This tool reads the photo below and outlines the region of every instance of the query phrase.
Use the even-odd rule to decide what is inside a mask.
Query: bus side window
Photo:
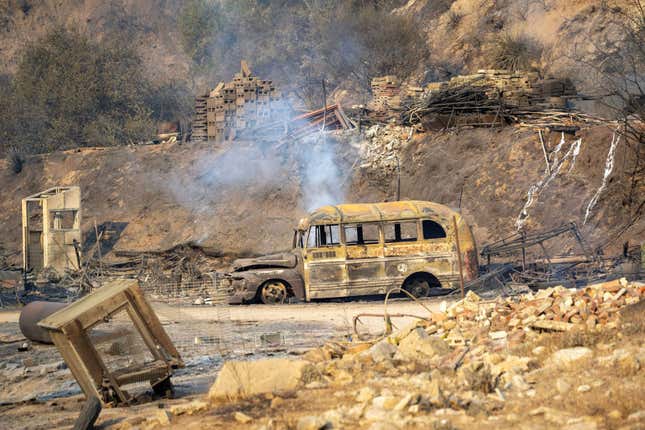
[[[384,226],[385,243],[402,242],[409,242],[417,240],[417,221],[407,221],[409,222],[385,223]]]
[[[445,231],[443,227],[438,223],[434,221],[430,220],[423,220],[422,225],[423,235],[424,239],[431,239],[446,238],[447,236]]]
[[[355,245],[359,244],[358,236],[358,232],[359,226],[355,225],[344,225],[345,239],[346,246],[347,245]]]
[[[307,237],[307,248],[316,248],[317,238],[317,226],[311,226]]]
[[[325,225],[311,226],[308,238],[307,245],[308,248],[322,247],[338,245],[340,244],[340,226],[336,224],[334,225]]]
[[[349,225],[344,225],[345,237],[345,245],[357,245],[378,244],[380,241],[378,224],[374,223],[365,223],[367,224]]]

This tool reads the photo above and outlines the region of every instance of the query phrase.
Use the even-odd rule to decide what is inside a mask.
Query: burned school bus
[[[425,201],[398,201],[372,204],[346,204],[319,208],[301,220],[294,234],[292,251],[285,253],[254,258],[236,260],[233,271],[221,279],[229,291],[229,303],[245,303],[255,301],[266,303],[282,303],[291,297],[307,301],[314,299],[382,294],[392,289],[402,288],[418,297],[427,295],[432,288],[453,288],[459,285],[459,261],[457,249],[462,252],[462,265],[465,281],[473,279],[478,273],[477,251],[471,230],[460,214],[443,205]],[[454,226],[455,220],[458,230],[456,236]],[[456,242],[457,235],[459,239],[459,249]]]

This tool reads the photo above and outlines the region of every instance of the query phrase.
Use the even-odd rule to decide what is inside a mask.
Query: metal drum
[[[39,301],[34,301],[25,306],[21,312],[19,319],[19,326],[23,335],[30,340],[43,343],[49,344],[53,343],[49,334],[48,331],[38,326],[38,322],[57,311],[67,306],[67,303]]]

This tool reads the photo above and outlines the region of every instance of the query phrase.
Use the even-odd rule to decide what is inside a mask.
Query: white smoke
[[[285,133],[285,128],[281,126],[271,130],[260,129],[254,134],[250,132],[231,142],[223,143],[228,148],[219,148],[214,144],[212,153],[200,158],[187,168],[170,172],[163,182],[174,201],[190,211],[193,216],[200,219],[208,218],[213,209],[213,205],[222,202],[230,192],[248,199],[260,198],[284,187],[286,183],[298,183],[301,190],[300,206],[308,211],[324,205],[341,203],[345,200],[346,190],[337,155],[336,140],[328,133],[323,133],[317,128],[311,135],[298,139],[291,139]],[[306,124],[290,121],[296,114],[286,108],[280,118],[272,117],[272,123],[289,124],[289,129],[298,130]],[[209,232],[205,231],[202,236],[208,236]]]
[[[592,198],[589,202],[586,209],[583,225],[587,223],[588,219],[591,214],[591,212],[596,205],[602,193],[605,189],[609,178],[614,168],[614,160],[617,146],[620,140],[620,136],[615,132],[614,132],[607,157],[606,159],[603,177],[601,184]]]
[[[327,139],[322,135],[315,139],[311,138],[304,141],[305,150],[299,152],[298,160],[301,168],[301,180],[304,208],[308,212],[322,206],[342,203],[345,199],[346,191],[339,164],[334,140]]]

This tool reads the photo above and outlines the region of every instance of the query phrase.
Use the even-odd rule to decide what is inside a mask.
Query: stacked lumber
[[[242,60],[240,72],[236,73],[231,81],[226,83],[221,82],[205,96],[197,98],[195,108],[195,119],[193,125],[193,140],[200,140],[223,141],[232,139],[240,132],[245,129],[254,127],[269,120],[277,114],[279,102],[281,96],[271,80],[264,80],[252,75],[246,62]]]
[[[195,113],[194,118],[192,124],[192,140],[207,140],[207,102],[209,95],[205,94],[206,95],[197,96],[195,99]]]

